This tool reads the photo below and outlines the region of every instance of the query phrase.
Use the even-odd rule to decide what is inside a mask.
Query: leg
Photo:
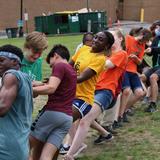
[[[127,106],[128,101],[130,97],[130,96],[132,93],[131,89],[128,87],[124,89],[121,96],[121,98],[120,102],[121,100],[119,112],[119,117],[123,117],[123,115]]]
[[[150,82],[151,86],[150,85],[151,89],[151,97],[150,98],[151,102],[155,102],[156,103],[158,95],[158,83],[157,83],[159,79],[158,75],[156,74],[152,74],[150,78]]]
[[[147,112],[155,112],[156,110],[157,105],[156,104],[158,96],[158,89],[159,85],[158,87],[158,82],[160,75],[160,70],[158,67],[157,70],[152,74],[151,75],[149,79],[150,81],[150,102],[149,106],[144,110]]]
[[[129,98],[129,100],[127,104],[127,108],[133,105],[137,102],[137,101],[142,100],[140,99],[144,97],[146,93],[144,92],[142,88],[138,88],[134,91],[134,95],[133,93],[132,98]]]
[[[29,139],[31,148],[30,152],[30,156],[29,160],[39,160],[41,154],[44,144],[45,143],[40,141],[34,137],[30,135]]]
[[[74,138],[75,134],[79,124],[79,120],[76,120],[72,125],[66,138],[65,144],[68,144],[66,145],[71,146],[73,138]]]
[[[68,155],[70,156],[67,160],[71,160],[71,157],[73,157],[73,156],[80,146],[84,141],[85,137],[86,137],[91,124],[98,116],[101,112],[101,109],[99,105],[96,104],[95,103],[89,113],[80,120],[80,123],[77,130],[76,134],[72,143],[72,145],[67,154]],[[79,138],[80,137],[82,138]]]
[[[101,116],[100,114],[101,118],[100,124],[103,126],[108,126],[112,124],[114,120],[115,107],[112,107],[111,109],[104,111],[102,115]]]
[[[56,155],[56,151],[57,153],[58,148],[52,144],[48,143],[44,143],[46,144],[44,146],[39,160],[55,160],[57,159],[55,155]],[[55,157],[54,159],[53,159],[54,155]]]
[[[120,108],[121,98],[121,94],[119,95],[118,96],[116,103],[114,107],[115,109],[115,113],[113,122],[118,120],[118,116]]]
[[[99,134],[104,136],[110,133],[108,132],[99,124],[94,120],[91,125],[91,127],[99,132]]]
[[[132,97],[133,98],[130,98],[127,104],[127,107],[129,107],[136,103],[137,101],[143,98],[146,94],[146,93],[143,89],[143,87],[141,81],[139,77],[136,73],[132,73],[130,77],[130,82],[132,90],[133,88],[134,93]]]

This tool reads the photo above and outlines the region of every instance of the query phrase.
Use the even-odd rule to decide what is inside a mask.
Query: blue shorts
[[[134,91],[138,88],[142,88],[143,89],[139,76],[135,73],[130,72],[126,72],[124,76],[124,79],[122,83],[122,89],[124,90],[126,88],[130,88]]]
[[[92,106],[83,100],[79,99],[74,99],[73,103],[73,107],[75,107],[80,113],[83,118],[90,110],[91,110]]]
[[[95,93],[94,99],[94,103],[98,104],[101,108],[102,112],[105,110],[109,109],[111,104],[113,100],[113,95],[111,90],[96,90]]]

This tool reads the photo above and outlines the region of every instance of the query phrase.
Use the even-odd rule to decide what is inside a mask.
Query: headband
[[[21,59],[16,55],[10,52],[2,51],[0,51],[0,56],[5,57],[11,59],[15,59],[20,63],[21,63]]]

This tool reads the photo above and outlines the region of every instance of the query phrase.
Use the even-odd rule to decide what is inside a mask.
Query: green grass
[[[159,139],[160,133],[160,112],[158,112],[151,114],[144,113],[144,107],[140,103],[136,105],[136,111],[135,116],[131,117],[130,120],[131,121],[129,124],[125,124],[122,128],[117,130],[119,134],[110,142],[106,143],[102,145],[93,145],[93,141],[97,135],[94,130],[90,130],[90,131],[86,140],[88,147],[86,151],[78,160],[160,160],[160,137]],[[48,38],[49,42],[49,48],[45,51],[43,55],[43,59],[45,59],[46,55],[54,44],[60,43],[65,45],[69,49],[71,54],[73,54],[76,47],[81,41],[82,35],[78,35],[76,36],[66,36],[50,37]],[[35,108],[34,110],[33,117],[35,117],[39,109],[43,107],[46,102],[47,98],[46,96],[40,96],[35,100],[34,104]],[[23,48],[24,39],[0,39],[0,45],[8,44],[12,44]],[[50,73],[50,69],[44,60],[43,66],[43,76],[48,77]],[[150,59],[147,60],[150,62]]]
[[[66,46],[69,50],[71,55],[73,55],[75,51],[76,46],[80,43],[81,43],[82,39],[82,35],[76,35],[72,36],[60,36],[48,37],[49,45],[48,49],[44,51],[43,55],[42,56],[44,60],[43,63],[43,77],[45,78],[49,76],[50,75],[50,71],[49,67],[46,63],[45,61],[47,53],[50,51],[53,46],[53,45],[58,44],[62,44]],[[10,44],[15,45],[21,48],[22,49],[23,49],[24,39],[25,38],[14,38],[12,39],[0,39],[0,46],[6,44]]]
[[[159,126],[160,120],[160,112],[157,112],[152,114],[148,114],[143,111],[145,106],[140,106],[142,105],[138,104],[136,106],[136,111],[134,116],[130,118],[130,123],[126,124],[122,127],[123,128],[117,129],[118,133],[118,134],[112,141],[102,145],[96,146],[93,147],[93,141],[95,138],[93,136],[86,141],[89,145],[88,151],[86,151],[83,157],[77,159],[80,160],[160,160],[159,153],[160,155],[160,146],[159,148],[160,142],[159,136],[160,134]]]

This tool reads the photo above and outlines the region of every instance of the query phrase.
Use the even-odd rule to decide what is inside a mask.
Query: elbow
[[[80,76],[78,77],[77,78],[77,83],[81,83],[86,80],[82,77]]]
[[[56,88],[52,87],[48,87],[48,88],[47,94],[50,95],[48,94],[53,94],[55,92]]]

